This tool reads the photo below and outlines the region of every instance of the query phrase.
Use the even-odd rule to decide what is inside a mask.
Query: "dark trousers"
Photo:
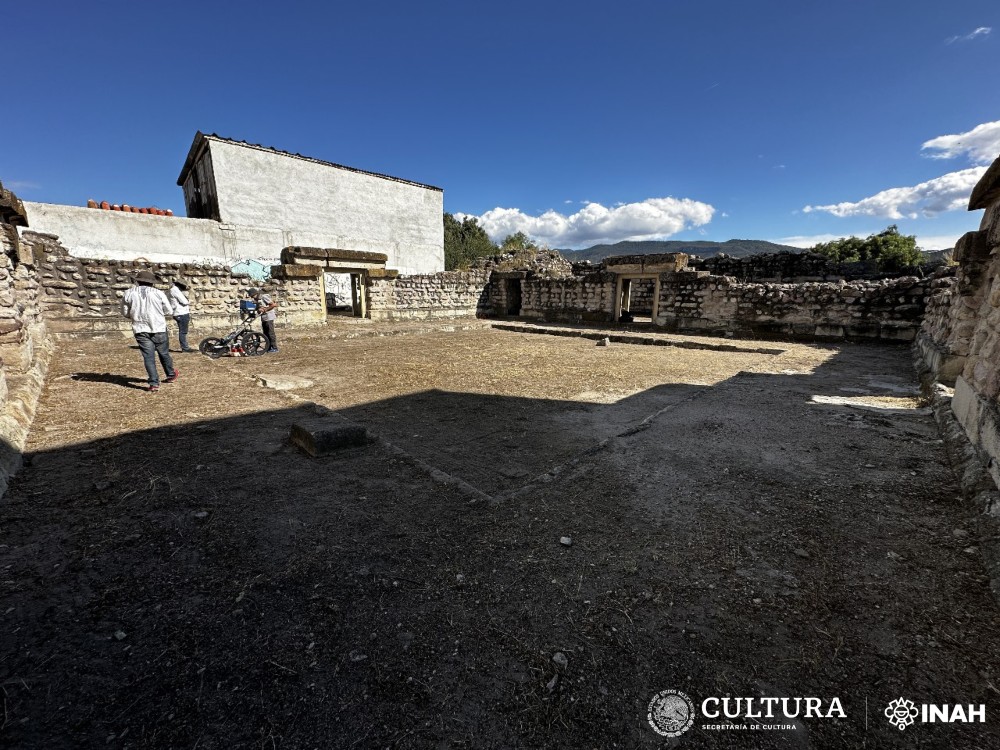
[[[175,370],[169,351],[168,336],[166,332],[150,333],[144,332],[134,334],[136,340],[141,351],[150,386],[158,386],[160,381],[156,365],[156,356],[158,355],[165,374],[168,377],[174,374]]]
[[[264,334],[268,341],[268,349],[277,349],[277,344],[274,325],[274,320],[262,320],[262,329]]]
[[[180,346],[183,351],[190,351],[191,349],[187,340],[187,335],[189,328],[191,318],[190,313],[173,317],[176,322],[178,327],[178,335]]]

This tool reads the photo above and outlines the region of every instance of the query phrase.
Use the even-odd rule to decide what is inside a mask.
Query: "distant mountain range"
[[[785,252],[802,253],[805,249],[759,240],[732,239],[724,242],[696,241],[623,241],[610,245],[597,245],[581,250],[558,250],[562,255],[572,262],[590,261],[596,263],[609,256],[638,255],[681,252],[702,257],[709,257],[723,253],[735,257],[743,257],[756,254]]]

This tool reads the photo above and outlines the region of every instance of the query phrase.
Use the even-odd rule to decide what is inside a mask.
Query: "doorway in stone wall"
[[[636,276],[621,278],[618,305],[619,312],[618,321],[624,323],[652,323],[655,315],[657,288],[657,278],[652,276],[646,277]]]
[[[521,312],[522,302],[521,279],[505,279],[505,286],[506,314],[510,316],[519,316]]]
[[[330,316],[334,315],[350,317],[354,315],[352,299],[352,286],[351,273],[325,273],[324,277],[327,312]]]

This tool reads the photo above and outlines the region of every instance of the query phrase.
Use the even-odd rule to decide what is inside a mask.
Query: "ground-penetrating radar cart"
[[[257,307],[255,302],[251,300],[241,300],[240,304],[240,325],[230,333],[222,338],[210,337],[203,340],[199,345],[199,352],[212,358],[228,356],[257,356],[266,352],[268,347],[267,339],[263,334],[252,330],[251,326],[257,315]]]

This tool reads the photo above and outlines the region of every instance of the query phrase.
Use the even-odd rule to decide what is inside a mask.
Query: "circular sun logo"
[[[919,712],[915,705],[912,701],[900,697],[889,704],[884,712],[890,723],[895,726],[901,731],[913,723]]]
[[[694,721],[695,714],[694,705],[690,698],[684,693],[676,690],[665,690],[656,694],[649,704],[647,718],[652,728],[659,734],[666,737],[676,737],[682,734],[690,728]]]

